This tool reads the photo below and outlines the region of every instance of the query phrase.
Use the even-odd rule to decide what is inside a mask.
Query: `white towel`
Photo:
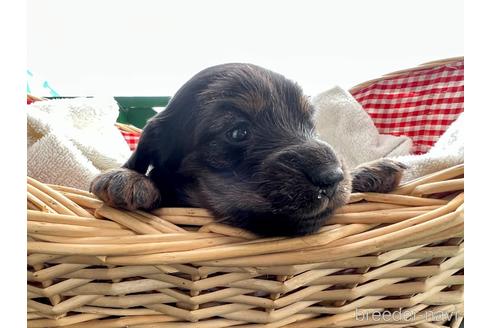
[[[131,152],[120,132],[114,125],[118,116],[119,109],[117,104],[113,98],[75,98],[73,99],[64,99],[40,101],[29,105],[27,109],[28,175],[43,182],[68,186],[87,190],[93,177],[102,171],[113,168],[120,167],[129,157]]]
[[[325,141],[333,147],[337,153],[342,157],[349,168],[352,168],[360,164],[384,157],[391,157],[410,154],[412,143],[411,139],[403,136],[399,137],[388,135],[383,135],[379,133],[372,120],[350,93],[339,87],[335,87],[320,94],[313,99],[313,103],[317,110],[315,117],[315,125],[320,139]]]
[[[426,154],[418,155],[412,155],[397,157],[395,159],[407,165],[409,167],[405,171],[401,182],[406,182],[425,175],[436,172],[440,170],[464,163],[464,111],[448,128],[446,131]]]

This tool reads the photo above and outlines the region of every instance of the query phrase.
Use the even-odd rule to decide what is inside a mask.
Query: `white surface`
[[[171,95],[189,78],[198,71],[210,65],[235,61],[255,63],[279,72],[297,81],[305,90],[307,94],[314,95],[336,85],[347,89],[356,84],[395,70],[413,66],[427,61],[463,55],[463,2],[454,0],[395,0],[285,1],[216,1],[177,1],[71,0],[28,0],[28,66],[35,74],[43,76],[61,95],[92,95],[97,94],[126,95]]]

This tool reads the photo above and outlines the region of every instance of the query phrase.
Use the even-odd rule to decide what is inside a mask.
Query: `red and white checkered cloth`
[[[130,149],[133,151],[136,149],[140,136],[140,134],[136,132],[128,132],[120,130],[120,131],[123,136],[125,140],[128,144]]]
[[[421,154],[427,152],[445,131],[448,127],[464,110],[464,61],[460,59],[455,61],[432,67],[403,73],[381,80],[353,92],[354,97],[371,117],[380,133],[398,136],[403,135],[410,137],[413,141],[413,154]]]

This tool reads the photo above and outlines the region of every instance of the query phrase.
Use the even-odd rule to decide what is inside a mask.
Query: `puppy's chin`
[[[276,214],[282,214],[288,216],[293,216],[300,219],[311,218],[326,212],[327,211],[333,212],[338,208],[344,205],[348,202],[350,194],[348,191],[350,188],[348,182],[343,182],[337,189],[331,197],[321,196],[317,192],[316,190],[309,190],[304,193],[311,196],[307,196],[294,198],[294,201],[285,199],[283,205],[278,204],[274,205],[272,203],[272,212]]]
[[[290,171],[288,176],[264,177],[261,184],[253,182],[246,183],[234,175],[218,174],[211,171],[207,171],[197,178],[194,183],[185,189],[187,204],[198,207],[204,207],[212,211],[218,222],[227,224],[248,230],[260,236],[300,236],[317,232],[329,219],[330,215],[338,208],[346,204],[350,196],[351,182],[349,177],[340,182],[332,197],[319,197],[319,189],[308,182],[302,174],[294,175]]]
[[[346,188],[343,185],[334,195],[332,198],[327,198],[317,199],[310,204],[306,204],[304,207],[294,210],[289,209],[285,210],[274,210],[275,216],[277,216],[280,223],[277,228],[277,231],[267,231],[266,234],[273,235],[279,234],[293,236],[300,236],[315,233],[320,230],[320,228],[328,222],[331,215],[340,207],[347,203],[349,198],[350,193],[348,193]]]
[[[278,223],[277,234],[286,234],[280,231],[288,230],[287,235],[302,235],[314,233],[320,229],[329,219],[330,215],[339,208],[347,203],[350,197],[351,183],[350,179],[344,179],[338,186],[331,196],[321,196],[318,189],[308,184],[297,180],[295,186],[291,185],[289,189],[294,190],[297,188],[297,193],[289,193],[281,192],[281,188],[268,188],[275,191],[264,197],[269,200],[272,208],[270,212],[274,217],[265,216],[265,220],[273,220]],[[274,231],[266,233],[273,234],[277,232]],[[284,228],[280,225],[286,225]]]
[[[311,234],[317,232],[326,222],[333,211],[329,208],[325,208],[324,210],[312,216],[308,216],[300,217],[296,215],[279,214],[275,214],[271,212],[261,212],[254,210],[246,210],[236,211],[227,216],[222,222],[228,224],[248,230],[260,236],[266,237],[283,236],[301,236]]]
[[[335,210],[347,202],[350,194],[343,185],[331,199],[317,199],[305,204],[301,207],[292,207],[287,205],[283,208],[274,207],[270,204],[268,209],[255,206],[237,206],[228,208],[227,212],[216,213],[224,218],[221,222],[248,230],[260,236],[301,236],[316,233],[324,225],[328,222],[330,217]]]
[[[333,211],[332,206],[330,206],[330,200],[328,199],[320,199],[319,201],[319,205],[317,204],[311,208],[297,210],[296,213],[292,213],[292,215],[298,217],[300,220],[305,219],[309,219],[317,216],[320,215],[328,210]]]

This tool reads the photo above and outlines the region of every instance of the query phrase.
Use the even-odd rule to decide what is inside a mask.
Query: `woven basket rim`
[[[464,61],[464,56],[457,56],[459,57],[454,57],[436,60],[423,63],[417,66],[405,69],[400,70],[385,74],[380,77],[369,80],[358,84],[349,89],[349,92],[353,94],[375,83],[391,78],[401,75],[407,74],[427,69],[437,67],[454,63]]]
[[[350,202],[327,221],[329,225],[316,234],[293,238],[258,238],[246,231],[214,222],[210,213],[204,209],[184,208],[162,208],[150,213],[140,211],[130,212],[106,206],[92,194],[71,188],[43,184],[28,177],[28,197],[31,203],[42,203],[28,211],[28,235],[37,241],[28,241],[28,252],[67,256],[98,256],[104,264],[116,265],[188,263],[217,266],[271,266],[304,264],[345,259],[382,251],[426,244],[453,237],[463,235],[464,187],[464,165],[458,165],[404,184],[391,194],[361,193],[352,194]],[[62,231],[70,235],[73,225],[99,233],[91,237],[64,237]],[[433,199],[426,196],[443,192],[456,192],[452,199]],[[107,220],[94,219],[80,204],[94,208],[96,216]],[[198,231],[184,231],[182,224],[198,227]],[[49,213],[46,207],[53,209],[59,213]],[[60,220],[68,221],[60,224]]]

